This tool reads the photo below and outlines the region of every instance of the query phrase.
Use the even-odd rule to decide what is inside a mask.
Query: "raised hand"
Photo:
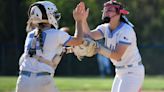
[[[84,2],[80,2],[73,11],[73,16],[75,21],[82,21],[87,19],[89,13],[89,9],[86,10],[85,7],[86,9]]]

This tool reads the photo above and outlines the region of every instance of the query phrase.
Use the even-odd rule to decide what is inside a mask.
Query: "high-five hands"
[[[73,11],[73,16],[75,21],[82,21],[87,19],[89,13],[89,9],[86,9],[84,2],[80,2]]]

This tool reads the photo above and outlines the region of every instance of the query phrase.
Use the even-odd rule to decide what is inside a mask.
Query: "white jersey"
[[[127,49],[119,62],[115,61],[117,60],[111,59],[111,60],[115,66],[129,65],[141,61],[141,57],[139,51],[137,47],[136,39],[136,35],[132,27],[127,24],[123,22],[119,23],[121,24],[115,29],[116,30],[110,31],[109,24],[102,24],[97,27],[96,30],[100,31],[105,39],[105,46],[112,51],[114,51],[116,49],[116,45],[118,44],[122,44],[129,45]]]
[[[47,30],[46,30],[42,32],[43,42],[44,46],[43,44],[43,53],[41,50],[38,43],[40,42],[38,41],[37,40],[36,47],[36,55],[44,57],[46,59],[51,61],[55,55],[62,52],[62,48],[71,38],[72,37],[65,32],[54,29],[49,29]],[[34,33],[37,29],[34,30],[28,33],[27,37],[26,38],[24,50],[24,54],[26,54],[26,56],[24,60],[21,64],[20,66],[20,70],[24,70],[34,72],[47,72],[54,73],[54,69],[50,66],[44,63],[39,62],[34,58],[28,56],[28,52],[30,48],[31,44],[30,46],[32,40],[34,36]]]

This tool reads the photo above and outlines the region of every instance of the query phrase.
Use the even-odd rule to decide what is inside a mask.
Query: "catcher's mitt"
[[[96,43],[95,41],[89,38],[84,38],[84,43],[81,45],[73,47],[73,51],[74,53],[80,61],[81,61],[81,60],[84,56],[89,57],[91,57],[97,53],[96,48],[97,48]]]

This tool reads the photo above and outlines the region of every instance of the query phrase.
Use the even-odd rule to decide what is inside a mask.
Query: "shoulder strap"
[[[34,32],[34,35],[31,42],[29,52],[28,53],[31,58],[33,55],[36,55],[36,41],[37,41],[36,37],[35,33],[36,35],[36,29]]]

